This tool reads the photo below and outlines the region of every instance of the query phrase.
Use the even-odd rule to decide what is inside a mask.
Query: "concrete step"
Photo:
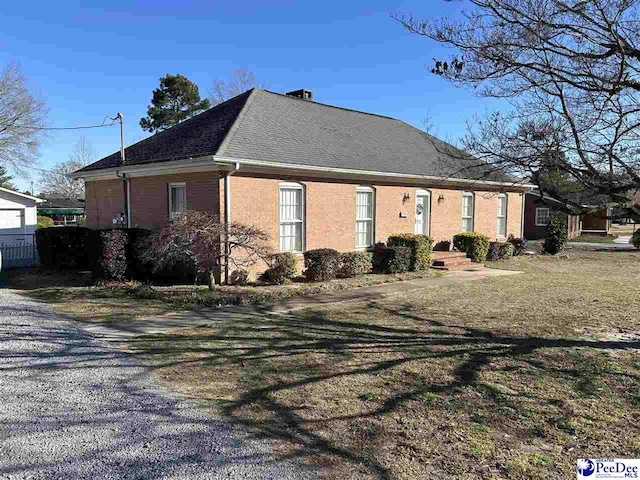
[[[472,263],[470,259],[466,258],[462,259],[461,259],[442,261],[436,261],[432,262],[432,266],[436,266],[443,267],[457,265],[468,265]]]
[[[466,253],[464,252],[450,251],[446,252],[442,252],[434,251],[436,252],[432,252],[432,260],[456,259],[459,258],[466,258]]]
[[[473,270],[484,267],[484,264],[476,263],[468,262],[470,263],[463,263],[449,264],[442,266],[432,265],[431,269],[442,271],[454,271],[469,270]]]

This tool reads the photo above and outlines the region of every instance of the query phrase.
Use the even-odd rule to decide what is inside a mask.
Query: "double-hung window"
[[[497,222],[497,237],[501,238],[505,238],[507,234],[507,194],[500,194],[498,197]]]
[[[284,252],[301,252],[305,249],[303,240],[304,232],[304,190],[302,185],[294,183],[282,183],[279,187],[279,208],[280,226],[279,230],[280,244],[280,250]]]
[[[463,192],[462,199],[462,217],[461,228],[463,232],[472,232],[474,229],[474,194],[471,192]]]
[[[545,226],[549,224],[550,220],[550,212],[549,208],[536,208],[535,219],[535,225],[538,226]]]
[[[356,191],[356,221],[355,230],[356,240],[355,244],[356,248],[366,248],[372,246],[374,242],[375,194],[374,190],[369,187],[359,186]]]
[[[186,183],[169,183],[169,216],[170,220],[174,220],[184,212],[186,208]]]

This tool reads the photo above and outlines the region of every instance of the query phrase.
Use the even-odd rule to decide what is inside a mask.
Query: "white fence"
[[[6,269],[35,266],[39,263],[39,259],[36,246],[35,235],[31,234],[26,235],[6,234],[0,234],[0,269]]]

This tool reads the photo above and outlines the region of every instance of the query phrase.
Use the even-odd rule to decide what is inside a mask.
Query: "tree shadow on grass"
[[[622,351],[640,348],[640,342],[633,342],[503,335],[490,330],[426,318],[413,312],[410,304],[391,309],[383,304],[372,302],[362,308],[372,320],[350,320],[337,314],[309,311],[283,315],[249,314],[211,322],[210,328],[196,329],[188,333],[144,338],[132,343],[140,355],[156,363],[156,368],[183,372],[190,367],[207,369],[211,374],[231,370],[239,374],[238,394],[234,400],[222,402],[222,411],[229,418],[255,431],[257,435],[287,442],[297,447],[289,450],[289,456],[306,458],[329,457],[341,459],[378,478],[393,478],[393,468],[375,454],[375,434],[366,434],[363,448],[355,448],[346,437],[343,442],[326,436],[323,431],[338,422],[358,422],[368,418],[379,420],[393,413],[402,413],[407,404],[434,394],[456,403],[456,395],[471,387],[497,409],[517,416],[519,398],[551,405],[555,401],[549,392],[527,393],[520,396],[505,387],[481,380],[484,371],[498,371],[494,363],[508,361],[512,364],[504,369],[516,376],[524,366],[537,371],[537,375],[570,378],[579,376],[575,370],[547,365],[534,357],[538,351]],[[291,395],[306,395],[305,388],[340,381],[354,381],[364,375],[374,378],[388,376],[394,382],[379,400],[367,404],[355,414],[336,412],[312,419],[306,413],[305,399],[292,399]],[[453,362],[452,374],[433,382],[434,377],[402,369],[417,362],[426,370],[444,360]],[[640,379],[635,374],[601,371],[590,375],[621,375],[638,385]],[[175,355],[175,360],[166,362],[167,356]]]

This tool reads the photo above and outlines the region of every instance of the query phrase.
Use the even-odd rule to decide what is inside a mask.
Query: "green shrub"
[[[495,261],[499,259],[499,243],[501,243],[496,241],[494,242],[490,242],[487,253],[486,261]]]
[[[450,251],[451,247],[451,241],[445,240],[441,240],[434,245],[432,250],[435,251]]]
[[[316,282],[330,280],[336,278],[340,267],[340,253],[333,249],[325,248],[321,249],[310,250],[304,253],[305,276],[309,281]]]
[[[386,247],[384,243],[380,242],[374,245],[372,253],[373,254],[372,263],[372,269],[374,273],[383,273],[383,266],[385,258],[386,252]]]
[[[631,242],[634,246],[635,248],[640,249],[640,230],[636,230],[633,234],[632,237]]]
[[[514,245],[509,242],[500,242],[499,249],[499,258],[503,259],[506,258],[512,257],[514,254]]]
[[[513,256],[517,256],[524,255],[526,251],[528,244],[527,240],[524,238],[516,238],[513,234],[509,234],[507,241],[513,245]]]
[[[412,253],[411,248],[402,246],[396,246],[394,247],[386,247],[383,262],[383,272],[389,274],[402,273],[410,271],[412,260]]]
[[[431,255],[434,242],[432,238],[419,234],[398,234],[389,237],[387,243],[388,247],[396,247],[398,246],[410,248],[411,254],[410,271],[427,270],[431,265]]]
[[[297,273],[297,266],[298,260],[296,255],[290,252],[285,252],[272,255],[272,265],[265,273],[268,280],[274,283],[282,284],[294,277]]]
[[[495,241],[489,243],[489,246],[487,254],[486,260],[491,261],[507,258],[513,256],[514,249],[512,244],[508,242],[501,242]]]
[[[84,270],[89,268],[88,250],[87,246],[91,230],[86,228],[69,226],[70,227],[42,228],[35,231],[37,248],[42,265],[48,268],[77,269]]]
[[[36,229],[46,228],[55,226],[54,225],[54,221],[50,217],[42,216],[37,216],[37,222]]]
[[[366,274],[371,272],[373,255],[371,252],[345,252],[340,255],[341,264],[339,269],[338,276],[342,278],[350,278]]]
[[[567,240],[567,221],[561,217],[553,217],[546,228],[545,239],[543,245],[543,251],[548,254],[553,255],[558,253],[566,246]]]
[[[453,235],[453,245],[458,251],[465,252],[468,258],[470,258],[473,262],[482,263],[486,260],[489,247],[489,237],[483,234],[475,232],[464,232]]]

